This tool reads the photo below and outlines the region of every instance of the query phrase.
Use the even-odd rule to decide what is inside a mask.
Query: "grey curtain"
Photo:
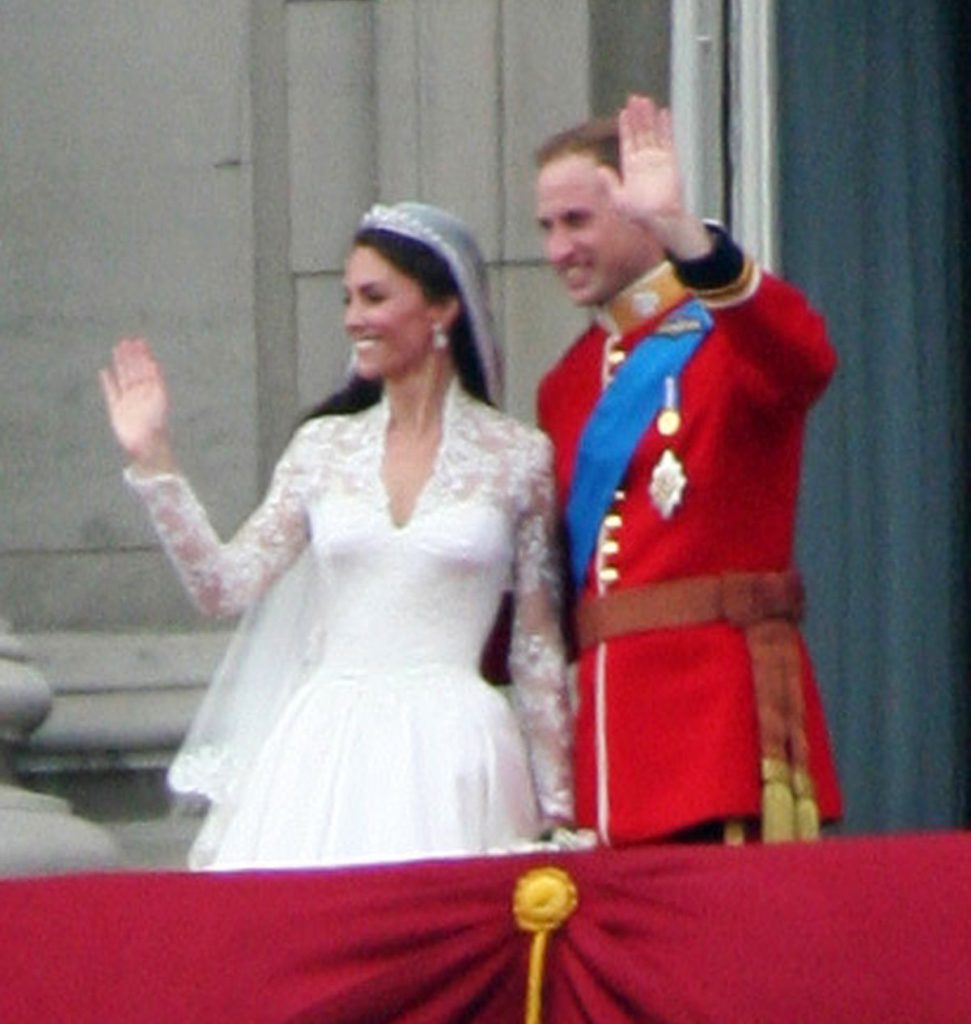
[[[962,1],[866,0],[816,2],[781,0],[778,5],[782,255],[785,275],[800,285],[827,316],[840,360],[839,375],[811,420],[797,545],[811,600],[807,628],[833,730],[847,805],[844,833],[958,827],[965,824],[968,756],[967,359],[965,233],[962,89],[966,91],[971,60]]]

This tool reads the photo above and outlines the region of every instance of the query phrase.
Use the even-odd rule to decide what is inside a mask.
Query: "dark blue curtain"
[[[782,257],[784,274],[802,287],[827,316],[840,360],[839,375],[810,422],[799,532],[799,554],[809,589],[808,637],[818,666],[847,800],[845,833],[961,827],[967,823],[968,713],[967,403],[968,279],[963,244],[967,237],[965,96],[971,61],[963,1],[863,0],[808,3],[783,0],[778,4]]]

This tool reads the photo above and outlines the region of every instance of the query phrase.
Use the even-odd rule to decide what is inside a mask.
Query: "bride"
[[[177,464],[169,438],[167,389],[158,363],[145,339],[121,339],[100,379],[113,430],[129,461],[125,479],[144,501],[161,542],[193,600],[204,614],[245,616],[169,774],[173,789],[205,796],[211,809],[189,856],[192,867],[222,869],[310,866],[403,860],[517,849],[572,819],[571,718],[560,634],[550,450],[544,435],[500,413],[501,363],[479,250],[463,224],[442,210],[414,202],[371,208],[360,224],[345,266],[345,328],[354,348],[351,380],[298,429],[278,464],[263,501],[229,542],[221,542]],[[511,592],[510,698],[479,675],[480,657],[505,593]]]

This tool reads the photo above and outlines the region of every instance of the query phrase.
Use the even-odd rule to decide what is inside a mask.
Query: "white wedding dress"
[[[432,474],[406,524],[393,522],[381,474],[388,410],[384,402],[360,414],[318,418],[300,428],[278,465],[266,499],[231,541],[221,544],[184,477],[127,477],[146,502],[161,541],[198,606],[209,614],[237,614],[274,588],[238,639],[170,775],[174,788],[206,794],[213,806],[192,852],[192,866],[224,869],[353,864],[519,849],[552,822],[572,819],[570,756],[571,718],[562,650],[553,544],[554,505],[549,444],[543,435],[470,398],[455,384],[446,399],[443,436]],[[503,593],[511,590],[516,604],[510,654],[511,696],[480,678],[478,663]]]

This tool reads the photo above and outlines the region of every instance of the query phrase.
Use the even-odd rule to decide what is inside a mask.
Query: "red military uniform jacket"
[[[805,417],[836,367],[822,319],[793,287],[745,262],[743,273],[727,287],[694,291],[712,313],[714,325],[677,380],[678,430],[663,437],[655,420],[644,433],[603,524],[578,599],[654,582],[729,572],[790,569]],[[577,825],[596,828],[604,842],[621,843],[661,837],[706,821],[759,816],[761,794],[759,745],[750,656],[742,632],[725,620],[622,635],[580,651],[578,667],[579,706],[575,746]],[[579,439],[588,416],[625,354],[673,309],[691,297],[669,265],[663,265],[611,303],[539,384],[538,419],[553,441],[558,489],[564,503],[571,484]],[[823,821],[840,816],[840,796],[821,705],[808,656],[800,638],[810,768]],[[680,501],[665,519],[650,494],[652,471],[667,450],[680,462],[686,481]]]

